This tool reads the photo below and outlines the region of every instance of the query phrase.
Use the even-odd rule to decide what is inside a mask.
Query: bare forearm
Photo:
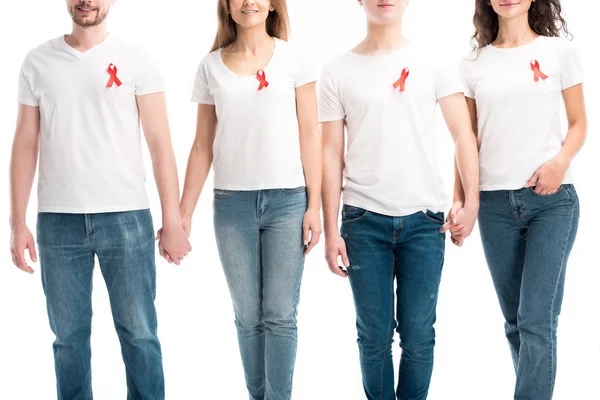
[[[170,144],[163,147],[152,156],[153,166],[153,170],[156,183],[161,204],[163,226],[171,224],[180,224],[179,203],[179,183],[175,158]]]
[[[557,158],[562,162],[568,166],[574,158],[581,149],[582,148],[587,136],[587,125],[584,121],[573,124],[569,129],[565,141],[561,150]]]
[[[320,209],[321,202],[322,168],[322,155],[321,140],[318,127],[305,134],[301,132],[300,146],[308,194],[308,208],[316,209]]]
[[[26,212],[36,171],[39,148],[39,141],[32,142],[21,140],[17,134],[13,144],[10,168],[10,182],[11,198],[10,225],[25,223],[26,217]]]
[[[198,200],[211,168],[213,157],[212,148],[204,147],[194,143],[189,156],[186,172],[184,188],[180,206],[180,213],[183,218],[191,219],[197,204]]]
[[[469,132],[458,136],[456,140],[456,157],[457,175],[461,188],[457,188],[455,182],[455,194],[461,194],[466,206],[468,204],[479,205],[479,165],[477,141],[475,135]]]
[[[465,194],[463,188],[462,180],[461,179],[456,160],[455,158],[454,165],[454,182],[453,201],[455,202],[459,202],[464,203],[465,199]]]
[[[324,151],[324,168],[322,193],[323,199],[324,227],[326,235],[335,234],[339,234],[338,219],[340,207],[341,194],[343,182],[343,158],[338,157],[330,152]]]

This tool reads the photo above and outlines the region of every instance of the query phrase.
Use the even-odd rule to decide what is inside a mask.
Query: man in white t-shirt
[[[444,256],[445,231],[450,230],[463,238],[471,233],[478,209],[478,169],[477,148],[457,71],[434,61],[436,51],[409,41],[402,36],[402,18],[408,0],[359,0],[367,15],[367,38],[355,48],[327,63],[320,82],[320,120],[322,124],[324,161],[323,192],[327,262],[331,271],[350,280],[356,309],[359,351],[365,393],[370,400],[426,400],[433,366],[435,310]],[[436,108],[438,102],[456,145],[458,170],[463,180],[464,204],[455,204],[445,224],[444,214],[448,201],[443,189],[436,157]],[[396,325],[402,350],[398,386],[395,392],[391,345]],[[338,228],[338,214],[342,185],[343,202],[341,234]],[[347,133],[347,146],[344,154],[344,126]],[[338,267],[338,255],[346,268]],[[394,277],[398,287],[394,296]],[[397,313],[394,319],[395,298]]]
[[[139,50],[112,37],[107,30],[105,21],[113,1],[107,0],[84,1],[67,0],[67,6],[73,20],[73,33],[49,41],[29,52],[21,69],[18,94],[19,110],[11,163],[11,250],[14,264],[25,272],[34,273],[23,256],[26,248],[33,262],[37,261],[34,238],[26,225],[26,211],[39,153],[37,241],[39,246],[42,280],[46,297],[50,325],[56,337],[54,351],[58,399],[92,399],[90,356],[92,274],[96,256],[107,285],[115,325],[120,341],[127,374],[128,399],[164,400],[164,381],[155,307],[155,255],[154,232],[145,185],[139,119],[142,123],[154,166],[154,172],[161,201],[163,225],[161,252],[178,264],[191,248],[182,226],[178,207],[179,193],[176,166],[171,144],[161,77],[153,63]]]

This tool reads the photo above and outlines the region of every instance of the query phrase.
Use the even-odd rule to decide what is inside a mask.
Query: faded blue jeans
[[[341,235],[345,241],[350,264],[348,272],[356,310],[359,351],[364,391],[369,400],[411,400],[426,400],[428,393],[434,360],[436,308],[445,250],[445,234],[439,233],[444,221],[444,213],[422,212],[402,217],[386,216],[352,206],[343,205]],[[395,328],[399,334],[402,351],[399,372],[398,388],[394,391],[394,368],[392,360],[392,345]],[[394,279],[397,285],[394,296]]]
[[[214,189],[214,224],[218,249],[233,303],[240,351],[250,400],[287,400],[291,398],[293,373],[295,362],[297,343],[296,315],[304,263],[303,218],[307,208],[307,195],[304,187],[293,189],[282,189],[251,191],[230,191]]]
[[[94,261],[96,256],[109,293],[114,323],[120,342],[126,373],[128,400],[164,400],[164,384],[161,349],[157,335],[157,319],[154,305],[155,293],[155,245],[152,218],[149,210],[94,214],[38,213],[37,232],[43,286],[47,301],[47,309],[51,328],[56,337],[53,344],[58,400],[92,400],[91,348],[90,343],[92,312],[91,296]]]
[[[554,195],[538,195],[531,188],[509,191],[483,191],[480,195],[479,224],[485,255],[505,320],[505,331],[510,347],[517,378],[514,400],[551,400],[553,392],[557,367],[556,332],[562,303],[567,261],[575,239],[579,221],[579,201],[573,185],[563,185]]]

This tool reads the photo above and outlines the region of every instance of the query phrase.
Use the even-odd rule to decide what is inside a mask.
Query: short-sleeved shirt
[[[474,99],[477,107],[477,114],[481,191],[521,189],[540,167],[558,155],[564,142],[560,121],[562,91],[583,82],[581,63],[572,43],[564,39],[540,36],[528,44],[515,48],[499,48],[489,45],[468,55],[462,62],[462,72],[466,96]],[[573,183],[572,173],[568,169],[563,183]]]
[[[306,57],[287,42],[276,38],[272,57],[260,75],[243,76],[235,73],[226,66],[222,58],[221,49],[211,52],[201,61],[196,76],[191,101],[201,104],[215,105],[217,120],[217,131],[213,147],[214,188],[228,190],[255,190],[298,187],[306,185],[300,152],[299,127],[296,105],[296,88],[318,80],[318,71]]]
[[[145,175],[142,155],[140,127],[136,96],[164,91],[162,79],[155,65],[144,52],[109,35],[103,42],[85,52],[80,52],[67,44],[62,36],[47,42],[29,52],[22,65],[19,82],[18,102],[25,105],[39,107],[41,125],[38,188],[38,211],[62,213],[96,213],[125,211],[148,208],[149,204],[145,189]]]
[[[428,54],[436,54],[432,49],[411,42],[399,50],[383,56],[369,56],[359,55],[351,51],[329,62],[324,69],[320,83],[320,122],[345,120],[347,135],[347,146],[344,163],[343,203],[390,216],[403,216],[426,210],[444,211],[449,202],[441,177],[436,156],[436,120],[437,100],[462,91],[457,67],[446,63],[435,62]],[[405,87],[402,92],[402,79]]]

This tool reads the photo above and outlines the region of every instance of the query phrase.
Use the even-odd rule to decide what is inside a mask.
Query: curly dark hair
[[[560,37],[562,32],[569,38],[572,36],[567,28],[567,24],[562,15],[562,9],[560,0],[537,0],[532,3],[528,13],[529,24],[532,30],[539,35],[551,37]],[[489,0],[475,0],[475,13],[473,19],[473,23],[475,27],[475,33],[472,38],[473,38],[475,48],[482,48],[492,43],[497,37],[499,30],[499,23],[498,16],[490,4]]]

